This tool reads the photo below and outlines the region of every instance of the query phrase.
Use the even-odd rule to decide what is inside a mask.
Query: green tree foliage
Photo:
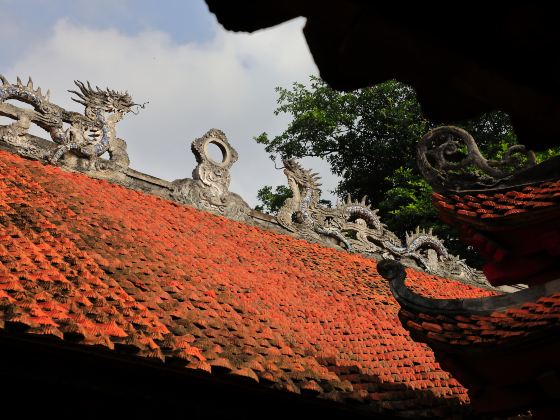
[[[317,78],[312,77],[309,88],[297,82],[292,89],[276,88],[279,95],[278,104],[275,114],[286,113],[292,115],[293,120],[283,133],[273,138],[264,133],[255,138],[257,142],[264,144],[267,152],[286,157],[318,156],[328,160],[333,173],[343,178],[336,191],[340,194],[350,193],[353,197],[366,194],[376,204],[381,201],[389,185],[385,178],[391,175],[398,166],[412,167],[414,163],[414,149],[416,140],[429,129],[428,122],[421,117],[419,104],[412,89],[394,81],[386,82],[375,87],[348,93],[334,91]]]
[[[292,197],[292,192],[289,187],[281,185],[275,187],[274,192],[271,186],[265,186],[258,190],[257,197],[261,204],[255,206],[255,210],[257,210],[269,214],[276,214],[283,204],[286,199]],[[332,207],[331,200],[321,199],[318,202],[325,207]]]
[[[284,202],[287,198],[292,197],[292,192],[289,187],[280,185],[276,187],[274,191],[273,191],[271,186],[265,186],[257,191],[257,198],[261,204],[256,206],[255,209],[262,212],[270,214],[274,214],[278,212]]]
[[[473,249],[463,244],[459,239],[455,229],[441,222],[431,200],[432,188],[415,170],[399,167],[388,180],[392,186],[386,191],[384,200],[379,204],[380,211],[383,220],[393,232],[402,237],[408,232],[414,230],[417,225],[426,230],[432,230],[433,234],[444,240],[447,248],[450,252],[463,258],[473,267],[479,267],[483,262]]]
[[[465,257],[472,264],[479,265],[473,253],[460,243],[452,230],[440,222],[431,203],[431,188],[421,177],[416,166],[416,143],[427,131],[443,123],[453,124],[464,128],[472,134],[484,154],[489,158],[499,158],[509,146],[517,142],[508,115],[500,112],[489,113],[467,122],[437,122],[426,120],[422,115],[419,103],[413,89],[396,81],[390,81],[368,88],[345,93],[333,90],[318,78],[312,76],[309,87],[297,82],[293,84],[292,89],[276,88],[279,96],[275,114],[287,113],[294,118],[284,132],[272,139],[265,132],[255,138],[273,158],[278,155],[283,158],[314,156],[323,158],[329,162],[332,172],[342,178],[335,192],[342,197],[348,194],[357,199],[367,195],[375,207],[380,208],[380,215],[389,228],[402,237],[406,231],[411,231],[417,226],[434,229],[434,233],[444,240],[451,251]],[[279,208],[286,196],[286,190],[275,189],[281,194],[275,195],[269,186],[258,191],[261,207],[272,213]]]

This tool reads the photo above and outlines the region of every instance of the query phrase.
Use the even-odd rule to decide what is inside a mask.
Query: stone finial
[[[231,177],[229,170],[238,159],[238,153],[230,144],[224,133],[217,129],[211,129],[206,133],[192,142],[191,148],[198,164],[192,173],[193,179],[185,179],[173,181],[173,196],[176,200],[213,213],[218,214],[237,220],[246,220],[251,211],[250,207],[241,197],[236,194],[229,192]],[[223,155],[221,161],[217,161],[210,156],[209,145],[216,145]]]
[[[229,170],[238,159],[238,153],[229,143],[228,139],[222,131],[217,129],[210,129],[207,133],[193,141],[190,148],[195,156],[198,165],[193,171],[193,179],[200,180],[209,187],[216,189],[217,195],[223,195],[223,193],[228,191],[231,179]],[[222,154],[222,161],[218,162],[210,156],[209,149],[210,144],[218,147]]]

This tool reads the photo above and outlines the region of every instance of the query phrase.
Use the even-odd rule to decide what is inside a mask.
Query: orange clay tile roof
[[[507,284],[524,283],[530,285],[539,284],[557,278],[559,273],[558,265],[560,249],[560,181],[547,181],[529,185],[512,190],[505,190],[482,193],[467,193],[442,195],[437,193],[433,193],[433,202],[444,221],[458,228],[464,242],[474,247],[487,262],[483,265],[483,271],[490,284],[497,286]]]
[[[542,334],[556,333],[560,320],[560,294],[556,293],[548,296],[544,296],[533,302],[527,302],[517,307],[494,311],[486,315],[467,314],[463,315],[417,313],[402,309],[400,312],[401,321],[415,334],[415,337],[423,336],[422,341],[443,343],[455,346],[482,346],[486,345],[495,346],[508,342],[517,341]]]
[[[560,181],[553,181],[551,182],[544,182],[536,185],[521,187],[517,190],[512,190],[505,192],[499,192],[482,194],[442,195],[435,193],[433,195],[435,205],[441,209],[448,212],[453,212],[461,216],[468,218],[475,218],[483,220],[488,219],[495,219],[525,213],[536,210],[556,208],[560,205]]]
[[[465,389],[437,364],[429,347],[413,341],[397,320],[398,307],[385,280],[377,274],[375,261],[228,220],[146,194],[28,160],[0,151],[0,329],[53,337],[61,340],[158,361],[183,369],[214,374],[242,376],[266,386],[297,393],[306,393],[329,399],[361,403],[375,411],[432,417],[469,402]],[[490,292],[410,270],[409,281],[419,292],[442,298],[487,296]]]

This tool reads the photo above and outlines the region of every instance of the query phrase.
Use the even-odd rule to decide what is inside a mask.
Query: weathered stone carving
[[[68,111],[50,102],[50,92],[43,94],[40,87],[35,90],[31,78],[25,86],[18,77],[16,84],[11,84],[4,76],[0,75],[0,115],[15,119],[14,123],[0,128],[0,139],[21,149],[22,154],[27,154],[40,159],[46,158],[52,163],[56,163],[69,152],[78,159],[69,159],[65,164],[91,170],[124,170],[129,166],[129,160],[124,140],[117,138],[115,126],[135,106],[141,106],[134,103],[127,92],[123,93],[108,89],[92,88],[89,82],[85,84],[79,81],[74,81],[79,91],[69,91],[77,96],[71,99],[85,106],[84,114]],[[48,156],[34,155],[39,152],[30,145],[30,150],[26,150],[26,135],[31,123],[34,123],[49,133],[51,138],[57,145],[53,153]],[[34,109],[24,109],[5,102],[11,98],[31,105]],[[110,155],[108,160],[97,159],[106,152]],[[64,128],[64,123],[70,124],[68,128]]]
[[[484,277],[455,256],[449,254],[442,241],[432,234],[418,229],[413,233],[408,234],[404,243],[380,221],[377,209],[372,209],[364,197],[361,202],[353,201],[348,197],[346,201],[339,203],[333,209],[319,204],[321,190],[318,174],[302,168],[294,159],[283,160],[285,174],[293,196],[287,199],[277,215],[277,222],[287,229],[311,240],[320,240],[326,237],[333,239],[347,250],[384,258],[409,260],[422,269],[443,276],[451,276],[471,283],[487,285]]]
[[[116,137],[116,124],[136,106],[129,94],[108,89],[92,88],[89,83],[75,82],[80,91],[69,91],[77,96],[72,99],[85,107],[84,114],[68,111],[50,102],[48,93],[43,95],[40,88],[35,89],[31,78],[25,86],[18,77],[16,84],[9,83],[6,78],[0,75],[0,115],[14,119],[13,123],[0,127],[0,140],[26,156],[55,163],[59,162],[74,169],[86,171],[91,175],[151,191],[155,188],[161,196],[236,220],[254,223],[252,210],[240,196],[229,191],[231,177],[229,171],[239,157],[221,130],[212,129],[192,143],[191,148],[197,160],[192,179],[182,179],[169,183],[153,179],[146,181],[147,177],[129,169],[129,160],[124,141]],[[320,205],[319,175],[304,169],[294,160],[284,160],[285,172],[293,195],[280,210],[276,219],[280,225],[299,236],[310,240],[334,242],[350,251],[386,258],[398,258],[438,275],[460,277],[468,282],[483,283],[481,276],[456,257],[449,254],[440,240],[429,232],[417,231],[407,236],[404,243],[380,221],[377,210],[366,204],[365,197],[360,203],[349,199],[331,208]],[[425,161],[439,169],[458,168],[444,161],[458,148],[447,140],[444,144],[437,147],[435,152],[424,151]],[[472,138],[458,129],[452,129],[450,133],[462,137],[474,156],[461,163],[460,167],[475,162],[488,173],[498,176],[495,163],[482,160]],[[32,122],[47,131],[54,143],[27,134]],[[222,154],[221,161],[213,160],[208,149],[210,145],[218,146]],[[33,109],[22,108],[5,102],[14,99],[31,105]],[[108,151],[109,160],[99,158]],[[140,186],[139,179],[149,183]]]
[[[442,126],[428,132],[421,140],[417,149],[417,158],[419,167],[426,180],[437,190],[474,190],[491,188],[507,182],[519,172],[535,166],[536,162],[534,153],[528,150],[522,145],[512,145],[504,154],[502,160],[487,160],[481,153],[473,137],[466,131],[460,128],[452,126]],[[526,156],[525,162],[519,157],[520,153]]]
[[[172,195],[177,201],[237,220],[245,220],[249,215],[251,210],[247,203],[237,194],[228,191],[231,178],[229,171],[238,158],[237,152],[229,143],[224,133],[217,129],[211,129],[200,138],[193,141],[191,149],[199,165],[193,170],[193,179],[174,180]],[[212,144],[219,148],[223,157],[221,163],[210,157],[208,147]]]

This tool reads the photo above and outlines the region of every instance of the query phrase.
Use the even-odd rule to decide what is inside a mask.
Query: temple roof
[[[433,417],[459,411],[469,402],[466,390],[437,363],[429,347],[413,341],[397,319],[398,307],[386,281],[376,271],[376,261],[243,224],[150,195],[0,151],[0,320],[0,333],[50,339],[60,342],[165,365],[171,369],[186,370],[214,377],[238,377],[260,386],[342,402],[351,402],[372,412]],[[491,292],[409,269],[412,288],[419,293],[438,298],[491,297]]]
[[[486,311],[486,314],[461,313],[460,311],[447,313],[413,312],[406,310],[400,311],[400,317],[409,329],[430,339],[451,345],[466,346],[476,345],[487,346],[504,344],[516,340],[526,339],[531,336],[547,333],[551,333],[550,329],[556,327],[560,318],[560,292],[540,297],[532,301],[523,301],[509,307]],[[419,313],[423,314],[420,318]]]
[[[522,186],[504,191],[488,191],[484,193],[469,193],[445,195],[434,194],[434,203],[440,211],[456,213],[456,217],[469,221],[470,224],[483,225],[490,230],[500,229],[500,224],[497,220],[493,220],[489,223],[484,223],[485,219],[501,219],[505,223],[519,226],[540,220],[549,213],[551,218],[556,218],[560,207],[560,181],[549,181],[531,185]],[[480,219],[479,223],[472,219]],[[537,216],[535,211],[539,213]]]
[[[457,226],[464,241],[475,247],[486,260],[482,270],[492,285],[500,285],[522,283],[532,285],[558,278],[560,271],[558,264],[558,256],[560,249],[560,181],[547,181],[513,188],[490,191],[484,193],[468,192],[442,195],[438,193],[433,193],[433,202],[441,217],[445,222]]]
[[[557,406],[560,365],[556,356],[560,348],[558,333],[560,314],[560,283],[558,279],[511,294],[471,299],[433,299],[412,289],[413,280],[406,280],[407,274],[399,262],[385,261],[379,264],[379,270],[391,283],[391,288],[401,307],[399,318],[415,340],[428,343],[444,368],[454,373],[461,382],[468,386],[473,406],[478,411],[489,413],[515,412],[530,408],[534,410]]]

